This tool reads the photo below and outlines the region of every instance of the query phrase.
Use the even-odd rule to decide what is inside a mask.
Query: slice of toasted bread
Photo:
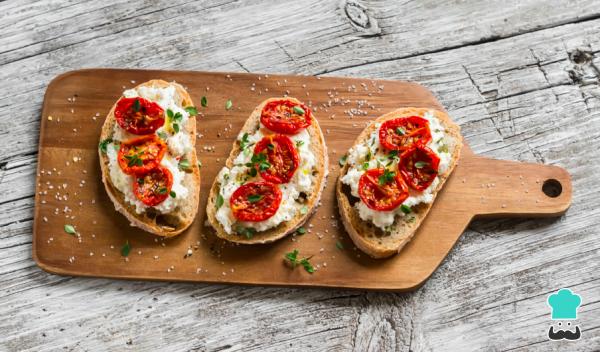
[[[136,212],[136,207],[126,201],[123,193],[116,188],[110,176],[109,159],[106,154],[99,150],[102,179],[106,190],[116,209],[129,220],[131,224],[153,234],[164,237],[171,237],[179,234],[191,225],[196,215],[198,209],[200,182],[200,173],[195,149],[196,135],[196,119],[190,116],[184,129],[179,132],[188,134],[193,148],[182,157],[189,161],[191,172],[185,172],[183,183],[189,192],[186,201],[170,213],[162,214],[151,207],[140,214]],[[161,80],[151,80],[137,86],[135,89],[142,87],[166,88],[170,86],[174,87],[180,102],[181,107],[194,106],[191,98],[187,91],[179,84],[172,82],[171,83]],[[116,120],[114,114],[116,102],[108,114],[102,128],[100,142],[113,137]]]
[[[377,124],[395,118],[413,116],[423,116],[428,110],[438,119],[445,129],[445,138],[451,158],[448,168],[442,173],[438,175],[440,181],[432,192],[433,200],[429,203],[421,203],[413,207],[410,215],[414,215],[414,220],[410,222],[398,220],[402,217],[397,214],[394,222],[398,224],[390,233],[386,233],[369,221],[362,220],[358,211],[353,205],[360,200],[351,195],[348,185],[343,184],[341,179],[348,171],[351,165],[345,164],[340,172],[336,187],[337,200],[341,218],[346,230],[357,247],[372,257],[377,258],[384,258],[398,253],[411,239],[426,216],[434,202],[437,194],[440,190],[458,162],[462,146],[462,139],[459,126],[454,123],[446,113],[432,109],[416,108],[403,108],[388,113],[376,119],[365,128],[355,141],[354,146],[368,139],[372,132],[377,129]]]
[[[295,202],[297,208],[305,207],[306,211],[298,211],[290,221],[284,221],[275,227],[262,231],[258,231],[250,238],[235,233],[229,234],[218,220],[216,216],[217,210],[216,204],[221,185],[217,177],[211,188],[207,205],[207,215],[209,223],[215,230],[218,237],[233,242],[245,244],[256,244],[273,242],[297,230],[316,209],[326,182],[328,171],[328,157],[324,137],[318,122],[313,113],[312,123],[307,129],[310,139],[310,150],[316,158],[316,162],[313,175],[312,191],[302,204]],[[241,133],[253,134],[259,129],[261,112],[264,106],[271,101],[275,100],[286,99],[299,104],[299,100],[292,98],[271,98],[264,101],[255,108],[242,128]],[[227,168],[231,169],[235,159],[241,151],[240,143],[237,139],[233,144],[232,150],[225,164]]]

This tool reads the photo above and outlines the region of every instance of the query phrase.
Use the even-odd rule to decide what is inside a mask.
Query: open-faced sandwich
[[[325,184],[328,168],[327,152],[322,132],[317,121],[309,108],[296,99],[290,98],[270,98],[258,105],[244,125],[223,168],[219,173],[211,188],[207,206],[207,213],[209,222],[219,237],[233,242],[249,244],[272,242],[298,229],[316,208]]]
[[[168,237],[177,235],[191,225],[197,212],[199,198],[200,174],[195,150],[196,132],[196,122],[194,116],[198,113],[189,95],[181,85],[160,80],[151,80],[123,92],[123,96],[117,101],[108,114],[101,132],[99,150],[102,179],[106,190],[116,209],[128,218],[132,225],[157,235]]]
[[[440,111],[420,108],[404,108],[386,114],[372,121],[358,137],[348,153],[346,162],[341,171],[336,188],[339,209],[344,226],[357,247],[374,258],[388,257],[400,251],[410,240],[430,209],[438,193],[456,165],[462,148],[462,139],[459,126],[453,123],[447,114]]]

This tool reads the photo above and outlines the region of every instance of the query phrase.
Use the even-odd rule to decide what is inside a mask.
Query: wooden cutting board
[[[334,190],[339,171],[338,160],[347,150],[368,121],[398,107],[422,107],[444,109],[428,90],[416,83],[348,78],[169,71],[91,69],[68,72],[54,79],[47,88],[42,111],[33,236],[33,257],[39,266],[49,272],[65,275],[117,278],[269,285],[334,287],[400,291],[418,288],[437,268],[473,218],[479,216],[556,216],[565,212],[571,203],[570,175],[559,167],[495,160],[477,156],[466,146],[457,167],[412,241],[396,256],[383,260],[374,260],[357,250],[345,232],[338,218]],[[311,105],[324,131],[330,159],[330,175],[322,199],[322,205],[305,226],[310,231],[303,235],[290,236],[273,244],[253,246],[231,245],[216,238],[204,224],[207,195],[214,178],[222,167],[241,126],[255,106],[268,97],[281,96],[287,93]],[[123,90],[153,78],[178,81],[187,87],[202,115],[198,117],[198,131],[202,136],[195,147],[203,165],[200,210],[192,227],[175,239],[163,240],[130,226],[126,219],[115,211],[105,192],[100,180],[97,150],[99,132],[105,116]],[[311,275],[300,267],[292,269],[284,264],[283,255],[297,248],[301,257],[309,256],[317,271]],[[74,225],[79,235],[69,235],[64,230],[64,224]],[[127,242],[132,246],[128,257],[121,256],[121,248]],[[208,98],[208,107],[200,108],[201,96]],[[234,107],[228,111],[224,107],[229,98]]]

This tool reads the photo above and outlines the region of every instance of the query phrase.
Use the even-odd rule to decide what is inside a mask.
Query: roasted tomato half
[[[272,131],[285,134],[296,134],[302,129],[311,125],[312,121],[312,114],[310,109],[303,104],[298,104],[288,100],[276,100],[268,103],[263,107],[260,119],[262,124]]]
[[[120,127],[133,134],[140,135],[145,135],[153,133],[163,125],[165,121],[164,116],[164,111],[158,104],[139,97],[134,98],[123,98],[118,101],[114,113],[116,120]]]
[[[121,143],[118,155],[118,161],[120,166],[124,173],[132,175],[133,174],[142,174],[158,166],[166,151],[167,147],[163,141],[155,135],[149,135],[147,136],[139,137]]]
[[[155,206],[161,203],[170,195],[173,182],[173,177],[171,173],[166,167],[159,166],[150,170],[144,174],[135,176],[134,191],[135,196],[147,206]]]
[[[398,150],[403,151],[416,144],[426,145],[432,138],[428,122],[426,119],[416,116],[412,116],[408,117],[398,118],[386,121],[380,126],[379,133],[380,142],[383,147],[389,150]]]
[[[282,194],[277,185],[269,182],[259,181],[261,182],[253,182],[242,185],[238,189],[234,191],[230,199],[230,206],[234,216],[237,220],[244,221],[257,222],[265,220],[273,216],[279,208],[282,198]]]
[[[400,159],[399,170],[403,178],[410,187],[418,191],[423,191],[429,187],[437,175],[440,159],[430,148],[420,145],[416,145],[401,154]]]
[[[297,169],[299,164],[299,156],[292,140],[288,137],[284,135],[272,135],[263,138],[257,143],[254,149],[254,165],[260,173],[261,177],[267,181],[278,184],[289,182]]]
[[[409,195],[407,186],[400,176],[396,173],[382,168],[368,170],[363,174],[359,180],[359,195],[361,199],[369,208],[380,211],[390,211],[394,209],[407,199]]]

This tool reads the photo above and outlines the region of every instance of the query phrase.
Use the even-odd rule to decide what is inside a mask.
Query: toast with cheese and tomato
[[[281,238],[297,230],[316,209],[325,184],[328,171],[328,161],[326,147],[321,129],[310,108],[294,98],[270,98],[258,105],[245,123],[224,166],[214,181],[208,198],[207,213],[209,223],[216,231],[217,236],[232,242],[247,244],[268,243]]]
[[[373,121],[362,131],[349,151],[337,182],[336,191],[340,215],[346,230],[357,247],[374,258],[384,258],[399,252],[410,240],[429,211],[436,197],[458,162],[462,146],[462,139],[459,126],[452,122],[446,113],[432,109],[416,108],[403,108],[386,114]]]
[[[195,150],[196,134],[196,124],[195,117],[197,111],[187,91],[180,84],[158,80],[152,80],[125,91],[108,113],[101,132],[99,150],[102,179],[106,190],[116,209],[128,219],[132,225],[159,236],[170,237],[179,234],[191,225],[197,212],[199,199],[200,177],[199,167]]]

